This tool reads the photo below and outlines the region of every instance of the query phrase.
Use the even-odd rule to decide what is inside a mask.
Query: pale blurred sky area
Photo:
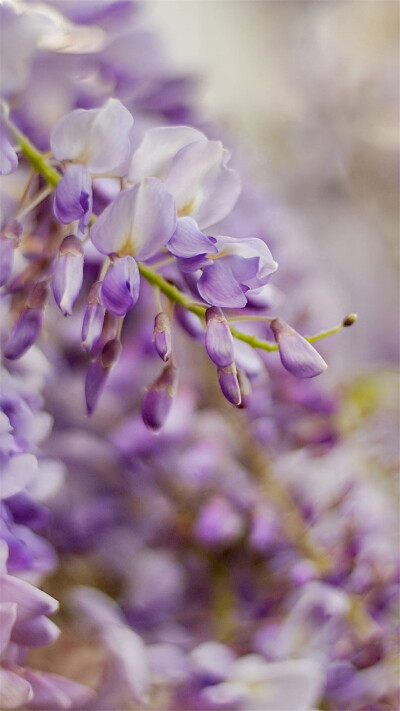
[[[299,228],[307,233],[315,246],[330,289],[338,291],[338,311],[357,311],[361,318],[352,339],[353,356],[360,356],[361,364],[397,361],[399,294],[398,288],[399,244],[399,38],[400,3],[396,0],[149,0],[146,4],[153,24],[163,36],[174,66],[180,71],[203,76],[199,103],[207,115],[228,122],[244,146],[253,142],[260,173],[272,191],[279,194],[299,217]]]

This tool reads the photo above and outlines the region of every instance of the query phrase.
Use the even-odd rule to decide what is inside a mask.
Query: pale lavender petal
[[[319,664],[310,660],[292,660],[281,662],[268,663],[260,656],[253,654],[249,654],[234,662],[232,670],[232,677],[235,681],[248,686],[250,699],[245,707],[252,711],[256,711],[261,708],[265,711],[308,711],[319,700],[325,684],[325,676]]]
[[[64,174],[57,186],[54,201],[54,213],[57,219],[63,224],[68,224],[76,220],[80,220],[81,229],[89,224],[92,211],[93,200],[92,191],[92,184],[90,174],[86,166],[78,164],[75,165],[68,165]]]
[[[116,171],[129,155],[131,149],[130,134],[133,123],[133,118],[128,110],[116,99],[109,99],[102,108],[89,110],[79,109],[73,111],[58,122],[51,133],[51,148],[54,156],[59,160],[69,160],[86,165],[92,174],[97,175]]]
[[[203,273],[198,282],[197,286],[200,296],[208,303],[213,305],[222,307],[241,308],[245,307],[247,302],[246,297],[232,273],[230,267],[221,260],[217,260],[210,266],[205,267]]]
[[[7,238],[0,234],[0,287],[7,283],[11,275],[12,271],[13,260],[15,244],[14,240]]]
[[[317,376],[326,370],[327,364],[313,346],[309,342],[293,329],[280,319],[274,319],[270,325],[275,338],[278,344],[280,357],[283,365],[288,371],[297,377],[304,378],[309,378]]]
[[[146,132],[140,144],[134,153],[128,177],[131,182],[135,182],[140,180],[145,177],[154,177],[163,178],[173,159],[179,150],[185,146],[196,141],[205,141],[207,140],[204,134],[196,129],[188,126],[170,126],[166,127],[158,127],[150,129]]]
[[[165,183],[169,191],[173,194],[176,201],[179,217],[190,216],[195,218],[201,230],[202,229],[218,222],[230,212],[238,197],[240,190],[240,178],[237,171],[227,168],[226,164],[230,157],[228,152],[224,150],[221,142],[208,140],[193,143],[184,147],[177,153],[165,178]]]
[[[91,238],[93,243],[99,251],[105,254],[117,253],[121,256],[131,255],[140,260],[145,260],[156,254],[170,239],[175,229],[176,223],[176,213],[174,200],[159,180],[152,178],[146,178],[139,184],[128,190],[121,192],[115,199],[104,211],[96,221],[91,230]]]
[[[17,454],[9,458],[8,463],[2,466],[0,472],[0,499],[6,499],[25,489],[31,482],[35,478],[38,465],[36,457],[31,454]]]
[[[135,304],[139,296],[140,276],[137,264],[133,257],[129,256],[116,259],[111,265],[102,283],[100,295],[101,301],[104,307],[111,313],[117,316],[124,316]]]
[[[109,625],[104,631],[103,636],[103,640],[113,655],[117,665],[118,674],[122,677],[123,681],[128,684],[132,691],[135,699],[145,703],[150,681],[149,669],[145,646],[141,638],[132,630],[125,626],[119,625]]]
[[[12,173],[17,169],[18,165],[18,157],[12,145],[6,136],[4,128],[0,122],[0,175],[8,175]]]
[[[190,217],[183,217],[178,219],[175,231],[167,245],[168,249],[175,257],[188,258],[210,253],[214,254],[218,252],[215,242],[215,238],[207,236],[200,231],[194,219]]]
[[[206,310],[206,325],[205,344],[207,352],[211,360],[219,367],[226,367],[231,365],[235,359],[235,355],[233,338],[227,321],[221,309],[214,306]]]
[[[26,622],[40,615],[46,615],[55,612],[58,608],[58,602],[48,594],[21,579],[8,575],[1,578],[0,593],[0,603],[7,602],[12,602],[17,604],[17,615],[16,620],[17,624]]]
[[[29,702],[33,695],[31,685],[18,674],[14,673],[10,670],[0,667],[0,707],[3,709],[19,709]]]
[[[28,709],[36,709],[40,711],[55,711],[67,709],[83,709],[94,697],[94,692],[89,688],[78,683],[60,676],[46,672],[37,672],[26,668],[23,673],[25,679],[30,685],[33,692],[33,696],[28,705]]]
[[[53,294],[56,302],[62,312],[65,316],[71,315],[73,307],[79,295],[82,286],[84,261],[82,244],[80,240],[73,235],[69,235],[64,240],[61,246],[53,267],[52,286]]]
[[[7,602],[0,604],[0,656],[9,643],[10,639],[11,632],[16,619],[17,608],[16,603],[10,602]]]
[[[6,343],[4,350],[4,356],[11,360],[18,359],[30,348],[40,335],[42,329],[43,317],[42,310],[37,309],[25,308],[22,312],[15,326]]]
[[[218,642],[211,641],[198,645],[190,654],[190,658],[194,665],[196,673],[214,681],[221,681],[229,677],[233,662],[235,661],[236,655],[228,646]]]
[[[75,611],[83,617],[86,622],[91,621],[101,629],[110,624],[123,624],[123,618],[120,607],[108,596],[104,593],[96,589],[85,586],[76,586],[68,596]]]

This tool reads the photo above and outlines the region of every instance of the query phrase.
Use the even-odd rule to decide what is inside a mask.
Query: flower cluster
[[[173,75],[156,36],[144,27],[141,4],[130,0],[52,1],[37,3],[8,0],[0,5],[4,31],[0,156],[1,175],[0,296],[5,319],[1,335],[4,363],[1,396],[0,621],[0,704],[2,708],[122,710],[133,708],[179,711],[312,711],[319,707],[340,711],[391,711],[398,704],[395,658],[399,569],[395,538],[393,388],[384,378],[330,384],[314,377],[326,370],[326,362],[312,344],[355,323],[354,313],[333,328],[304,337],[320,328],[321,317],[336,318],[337,292],[331,296],[295,216],[248,176],[252,168],[218,126],[206,124],[193,107],[191,79]]]

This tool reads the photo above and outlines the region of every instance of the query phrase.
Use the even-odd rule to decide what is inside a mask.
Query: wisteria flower
[[[151,176],[160,178],[175,199],[179,217],[190,216],[194,218],[202,230],[222,220],[232,209],[240,192],[240,178],[237,171],[227,166],[231,154],[225,149],[220,141],[210,141],[202,132],[187,126],[151,128],[144,136],[133,156],[128,176],[129,182],[136,182],[144,177]]]
[[[76,109],[60,120],[54,128],[51,135],[51,147],[54,157],[62,161],[66,160],[86,166],[92,175],[98,175],[111,173],[116,176],[123,175],[125,171],[120,167],[129,157],[131,149],[130,134],[134,121],[132,116],[118,99],[109,99],[100,109]]]

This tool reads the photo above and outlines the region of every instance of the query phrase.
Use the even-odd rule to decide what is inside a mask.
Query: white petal
[[[196,141],[206,141],[207,139],[203,133],[191,127],[185,126],[173,126],[169,127],[159,127],[153,128],[147,131],[133,156],[128,178],[132,183],[140,180],[144,177],[154,177],[163,178],[173,159],[179,150],[185,146]]]

